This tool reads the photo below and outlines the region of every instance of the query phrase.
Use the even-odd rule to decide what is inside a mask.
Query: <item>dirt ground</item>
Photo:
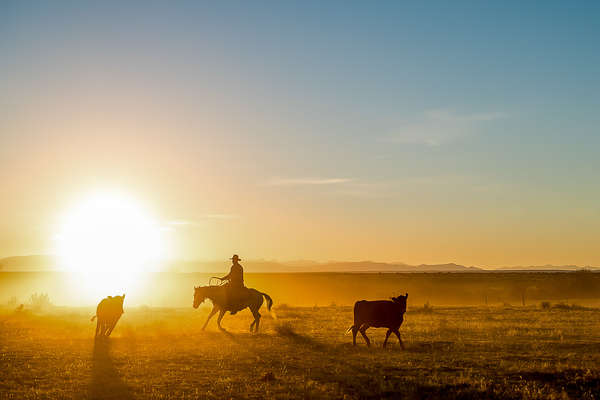
[[[248,330],[252,315],[247,310],[223,319],[227,332],[219,332],[214,319],[204,332],[201,328],[210,308],[128,308],[111,337],[105,340],[93,340],[95,323],[89,322],[93,309],[54,308],[44,311],[1,309],[0,317],[0,399],[84,398],[95,399],[119,399],[270,398],[285,399],[328,398],[459,398],[596,399],[600,397],[600,309],[577,307],[497,307],[409,308],[401,331],[406,348],[402,351],[393,335],[387,348],[381,348],[386,329],[371,329],[367,332],[374,344],[368,349],[359,334],[357,347],[353,347],[351,335],[345,332],[352,323],[352,307],[318,307],[298,308],[281,305],[270,315],[264,308],[260,334],[251,334]]]

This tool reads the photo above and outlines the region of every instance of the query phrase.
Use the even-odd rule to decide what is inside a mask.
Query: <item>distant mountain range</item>
[[[318,262],[307,260],[289,261],[285,262],[264,260],[250,260],[242,262],[246,272],[263,272],[282,273],[305,272],[367,272],[371,273],[382,272],[390,273],[395,272],[485,272],[501,271],[506,272],[528,271],[532,272],[555,271],[575,271],[583,269],[595,271],[600,271],[599,267],[569,265],[561,266],[546,265],[542,266],[521,266],[490,268],[484,268],[472,266],[465,266],[453,263],[443,264],[431,264],[412,265],[401,263],[386,263],[369,261],[349,262],[338,261]],[[48,255],[30,255],[9,257],[0,259],[0,271],[49,271],[61,269],[55,257]],[[226,261],[174,261],[166,263],[164,270],[178,272],[224,272],[228,270],[230,264]]]
[[[36,271],[53,270],[58,269],[57,261],[55,257],[47,255],[29,255],[27,256],[17,256],[2,258],[0,260],[0,271]]]

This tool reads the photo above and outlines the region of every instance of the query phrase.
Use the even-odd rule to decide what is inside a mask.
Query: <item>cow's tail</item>
[[[357,327],[356,322],[357,324],[357,309],[360,302],[361,301],[356,301],[353,309],[354,317],[354,325],[353,325],[347,329],[346,334],[350,332]],[[358,326],[358,329],[360,329],[360,326]]]
[[[96,315],[95,315],[89,320],[92,322],[93,322],[96,317]]]

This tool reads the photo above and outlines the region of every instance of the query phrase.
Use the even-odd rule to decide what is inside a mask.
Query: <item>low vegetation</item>
[[[224,318],[223,325],[229,332],[218,332],[214,322],[203,332],[201,327],[210,308],[128,308],[109,339],[93,341],[95,325],[88,320],[95,310],[56,307],[40,312],[27,308],[19,311],[5,307],[0,313],[0,398],[30,399],[47,398],[177,399],[206,398],[278,398],[282,399],[317,398],[459,398],[596,399],[600,394],[600,310],[595,308],[527,307],[435,307],[435,312],[417,308],[411,310],[410,305],[401,331],[407,349],[403,352],[395,340],[390,340],[387,350],[380,348],[386,330],[369,329],[374,346],[367,348],[360,338],[355,349],[351,344],[351,335],[344,333],[352,323],[352,307],[275,307],[277,319],[271,319],[265,310],[260,334],[253,335],[247,331],[252,318],[248,311]]]

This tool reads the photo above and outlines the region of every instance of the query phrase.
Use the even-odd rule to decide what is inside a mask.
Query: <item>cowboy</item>
[[[231,259],[233,263],[230,270],[229,274],[219,279],[222,281],[227,280],[226,289],[229,307],[233,309],[230,313],[233,315],[237,312],[236,307],[236,303],[238,303],[244,295],[245,290],[243,275],[243,266],[238,262],[242,260],[235,253]]]

